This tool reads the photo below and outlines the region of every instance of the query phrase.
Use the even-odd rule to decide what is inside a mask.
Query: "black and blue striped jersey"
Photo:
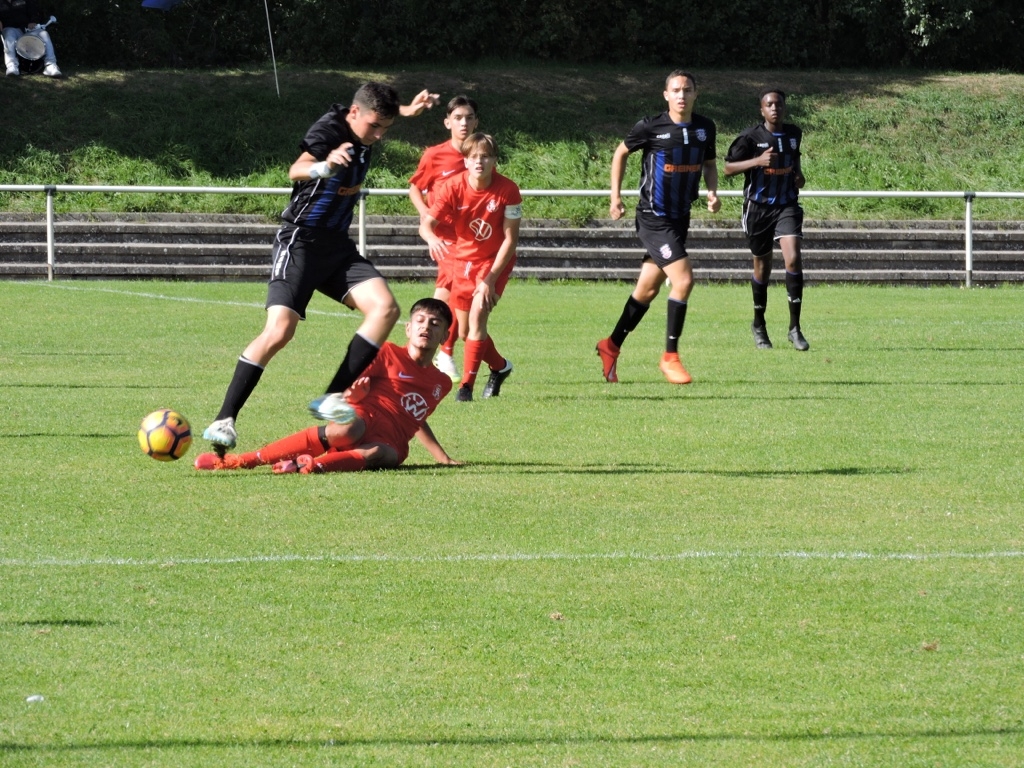
[[[783,124],[781,133],[770,132],[764,123],[760,123],[744,131],[731,145],[726,156],[726,162],[741,162],[762,155],[770,146],[776,154],[771,167],[767,168],[758,166],[745,171],[744,192],[745,199],[769,206],[782,206],[794,203],[798,198],[798,188],[796,184],[796,175],[800,170],[800,152],[802,132],[799,127],[789,124]]]
[[[361,189],[370,166],[372,147],[363,145],[352,132],[345,118],[350,108],[336,103],[332,108],[311,126],[300,145],[300,151],[309,153],[319,161],[324,161],[329,153],[345,142],[351,142],[353,146],[352,160],[347,167],[338,166],[333,177],[294,182],[290,203],[281,215],[284,221],[303,227],[346,233],[351,225]]]
[[[688,215],[694,201],[698,199],[699,185],[705,161],[716,159],[716,127],[714,121],[694,113],[689,123],[674,123],[667,111],[655,117],[647,117],[637,123],[623,141],[629,151],[643,150],[638,211],[672,219],[681,219]]]

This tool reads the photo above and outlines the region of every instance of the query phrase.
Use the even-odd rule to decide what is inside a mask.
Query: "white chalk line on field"
[[[903,561],[916,562],[950,560],[995,560],[1024,558],[1024,551],[988,552],[883,553],[861,552],[814,552],[796,551],[769,553],[697,551],[665,554],[617,552],[605,553],[497,553],[424,556],[336,554],[308,555],[293,554],[195,558],[171,557],[156,559],[119,558],[35,559],[0,558],[0,567],[44,568],[107,567],[123,567],[216,566],[246,564],[330,563],[351,564],[407,564],[555,562],[620,561],[663,562],[694,560],[776,560],[839,561]]]
[[[106,288],[73,286],[60,284],[31,282],[24,281],[20,284],[46,287],[52,289],[86,292],[105,293],[132,297],[189,303],[264,309],[264,303],[240,302],[232,301],[203,299],[195,297],[187,297],[171,296],[147,292],[110,289]],[[360,319],[362,315],[353,311],[341,312],[327,311],[307,308],[306,314],[334,317]]]

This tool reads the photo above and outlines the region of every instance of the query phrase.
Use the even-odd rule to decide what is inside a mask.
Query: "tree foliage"
[[[809,68],[922,66],[959,69],[1024,71],[1024,4],[1017,0],[820,0],[772,7],[752,0],[706,3],[693,0],[440,0],[267,0],[277,59],[297,65],[336,66],[493,60],[675,64],[691,67],[738,67]],[[187,66],[227,66],[266,61],[269,57],[267,19],[262,0],[185,0],[170,12],[142,8],[139,0],[99,3],[94,0],[52,0],[49,9],[60,21],[52,31],[62,62],[114,67]]]

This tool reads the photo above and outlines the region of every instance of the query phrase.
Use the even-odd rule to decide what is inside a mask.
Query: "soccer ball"
[[[141,423],[137,436],[142,452],[159,461],[171,461],[179,459],[187,453],[192,441],[189,422],[180,414],[170,409],[159,409],[146,416]]]

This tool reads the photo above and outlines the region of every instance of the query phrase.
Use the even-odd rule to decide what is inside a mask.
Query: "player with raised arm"
[[[229,454],[203,453],[195,459],[194,467],[201,470],[248,469],[271,464],[275,473],[314,473],[399,467],[407,458],[410,440],[415,436],[438,463],[452,465],[460,463],[450,458],[426,421],[453,386],[451,380],[432,365],[433,355],[447,334],[452,318],[450,308],[440,300],[428,298],[415,302],[405,328],[407,343],[402,348],[387,340],[373,361],[345,393],[354,410],[354,418],[345,424],[331,422],[319,427],[313,426],[249,453]]]
[[[665,351],[659,363],[660,370],[670,383],[687,385],[691,380],[678,355],[678,342],[684,326],[688,300],[693,284],[692,268],[685,246],[689,228],[691,207],[698,198],[701,177],[707,187],[707,207],[713,214],[720,209],[715,145],[717,128],[712,120],[693,112],[697,92],[696,79],[688,72],[676,69],[666,77],[664,95],[668,109],[656,117],[647,117],[639,121],[615,150],[611,165],[611,197],[609,213],[613,220],[619,220],[626,212],[620,195],[629,154],[642,150],[640,197],[636,210],[636,229],[646,251],[637,282],[610,336],[599,341],[596,346],[606,381],[617,382],[617,360],[627,335],[637,327],[667,278],[671,282],[668,300]]]
[[[450,139],[425,149],[414,175],[410,178],[409,196],[421,219],[428,214],[431,191],[438,183],[465,171],[465,159],[461,151],[462,142],[477,129],[478,121],[478,110],[476,101],[465,95],[457,95],[448,102],[444,124],[450,133]],[[448,302],[454,281],[454,259],[439,253],[430,253],[437,264],[437,273],[434,297]],[[459,335],[459,325],[456,320],[452,325],[448,337],[440,347],[435,364],[455,382],[459,382],[460,377],[453,358],[454,345]],[[449,222],[439,222],[436,234],[450,246],[455,242],[454,230]]]
[[[449,302],[457,317],[465,347],[462,382],[456,396],[458,402],[472,401],[475,382],[481,362],[488,364],[490,374],[482,393],[483,399],[498,396],[503,383],[513,371],[512,363],[498,352],[488,329],[489,317],[501,298],[515,263],[522,209],[522,198],[518,185],[496,171],[498,147],[493,137],[483,133],[474,133],[462,145],[466,173],[457,175],[436,187],[428,213],[421,221],[420,233],[435,260],[455,258],[455,278]],[[451,221],[457,238],[453,247],[437,234],[442,221]]]
[[[386,84],[369,82],[358,89],[350,107],[336,104],[311,126],[300,145],[300,155],[288,170],[294,184],[290,202],[282,215],[282,224],[275,237],[264,330],[242,351],[218,415],[202,435],[220,454],[236,445],[237,437],[235,420],[272,358],[291,340],[315,290],[363,314],[363,320],[324,396],[312,401],[309,409],[316,417],[342,423],[353,418],[353,411],[341,395],[375,357],[401,313],[384,277],[360,253],[348,233],[360,192],[371,162],[373,145],[383,137],[398,115],[414,116],[437,103],[437,95],[422,90],[409,105],[400,105],[397,92]]]
[[[786,270],[785,279],[790,314],[788,338],[797,351],[807,351],[809,346],[801,331],[800,322],[804,284],[801,251],[803,211],[799,203],[799,191],[805,184],[801,166],[802,131],[799,127],[786,122],[786,93],[772,86],[761,91],[759,99],[762,122],[744,131],[731,145],[726,156],[725,171],[727,176],[745,173],[742,223],[753,257],[752,286],[754,313],[751,329],[756,347],[760,349],[772,349],[772,344],[767,332],[765,317],[772,263],[774,240],[779,242]]]

